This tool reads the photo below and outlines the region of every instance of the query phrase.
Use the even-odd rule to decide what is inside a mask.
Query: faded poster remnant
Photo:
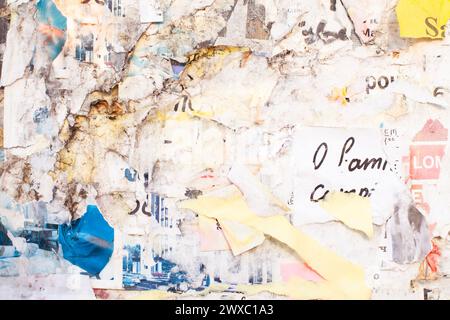
[[[71,222],[70,225],[60,225],[59,230],[59,235],[58,239],[62,247],[64,258],[85,270],[92,275],[96,275],[100,273],[109,260],[112,254],[114,246],[114,231],[105,220],[96,206],[88,205],[86,213],[80,218]]]
[[[301,0],[80,0],[0,1],[0,299],[156,299],[450,299],[450,227],[449,72],[449,0]]]

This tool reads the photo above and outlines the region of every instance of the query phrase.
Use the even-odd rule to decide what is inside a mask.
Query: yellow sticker
[[[421,38],[442,39],[445,37],[446,25],[450,17],[450,0],[399,0],[396,10],[400,28],[400,36],[407,38]]]

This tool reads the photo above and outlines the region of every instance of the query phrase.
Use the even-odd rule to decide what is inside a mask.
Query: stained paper
[[[449,0],[275,0],[82,0],[0,1],[0,299],[205,299],[238,300],[307,299],[390,299],[432,300],[449,298],[450,156],[448,131],[450,120],[449,30],[450,6]]]

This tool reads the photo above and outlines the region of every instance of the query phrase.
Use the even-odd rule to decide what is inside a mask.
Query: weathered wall
[[[0,2],[1,109],[0,198],[0,297],[9,298],[231,298],[370,299],[449,299],[450,288],[445,279],[449,271],[450,169],[448,142],[450,84],[448,71],[450,38],[445,36],[450,7],[435,8],[436,20],[413,21],[417,29],[395,12],[398,0],[308,0],[110,0],[106,1],[14,0]]]

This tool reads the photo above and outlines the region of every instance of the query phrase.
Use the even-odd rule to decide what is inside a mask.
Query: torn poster
[[[62,247],[63,255],[65,259],[79,266],[90,274],[95,275],[99,274],[103,269],[109,260],[112,254],[114,246],[114,230],[109,226],[96,206],[89,205],[85,214],[80,218],[71,222],[69,226],[64,224],[59,226],[59,236],[58,240]]]

